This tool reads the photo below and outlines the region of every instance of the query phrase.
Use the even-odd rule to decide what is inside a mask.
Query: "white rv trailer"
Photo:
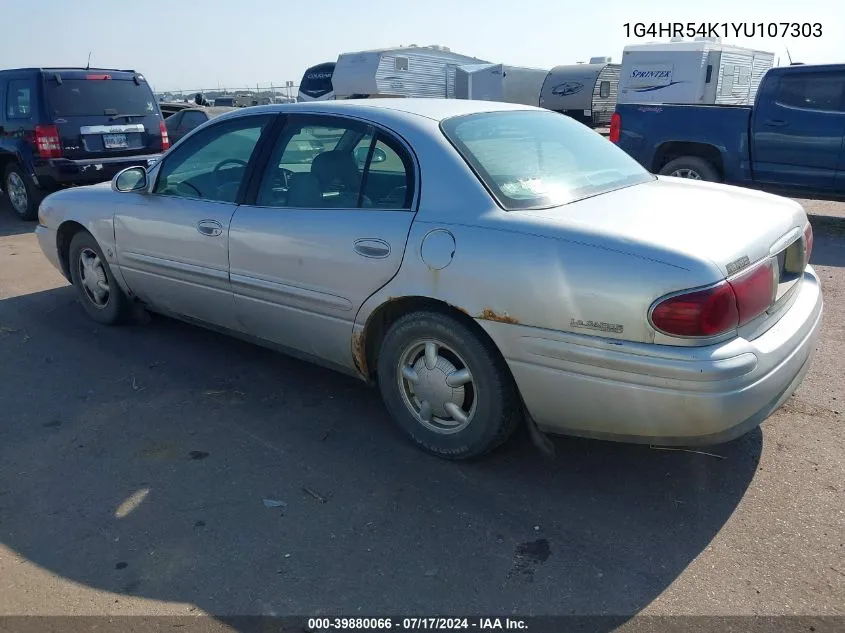
[[[535,106],[539,105],[541,89],[549,71],[541,69],[511,66],[500,64],[472,64],[457,67],[455,74],[455,98],[504,102]]]
[[[622,66],[619,87],[618,103],[649,103],[747,105],[753,102],[763,76],[774,64],[774,53],[722,44],[719,38],[697,38],[693,41],[670,41],[626,46],[623,50]]]
[[[578,64],[557,66],[551,70],[542,86],[539,103],[541,107],[562,113],[592,127],[599,127],[608,125],[616,106],[620,71],[620,65],[611,63],[611,57],[593,57],[588,64]]]
[[[327,100],[331,100],[335,98],[332,82],[332,78],[336,63],[334,62],[327,62],[307,68],[305,72],[299,86],[297,101],[302,102]]]
[[[331,80],[336,99],[358,98],[403,97],[454,98],[455,72],[459,65],[486,63],[485,60],[455,53],[446,47],[438,46],[412,46],[344,53],[338,57]]]

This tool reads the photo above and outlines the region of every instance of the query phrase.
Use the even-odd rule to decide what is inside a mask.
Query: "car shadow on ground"
[[[0,237],[19,235],[33,232],[37,224],[35,221],[24,221],[19,219],[12,210],[8,200],[4,193],[0,190]]]
[[[568,438],[555,438],[556,459],[544,458],[522,432],[490,458],[470,463],[452,463],[433,458],[412,447],[391,423],[375,390],[357,381],[274,352],[158,316],[146,324],[107,329],[88,320],[70,287],[0,301],[0,392],[5,418],[0,428],[0,541],[20,556],[65,579],[114,593],[115,611],[126,594],[188,604],[217,615],[408,614],[633,615],[655,600],[713,540],[740,502],[758,467],[763,437],[758,430],[734,442],[692,453]]]
[[[845,266],[845,217],[822,215],[810,215],[809,219],[813,228],[814,238],[813,252],[811,258],[812,265],[841,267]]]

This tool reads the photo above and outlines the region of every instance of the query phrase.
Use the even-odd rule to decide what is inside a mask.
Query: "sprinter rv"
[[[774,64],[773,53],[722,44],[719,38],[698,38],[693,41],[677,41],[626,46],[623,50],[622,66],[619,87],[618,103],[718,104],[723,105],[749,105],[753,102],[763,76]]]

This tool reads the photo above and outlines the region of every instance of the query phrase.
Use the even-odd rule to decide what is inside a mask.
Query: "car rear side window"
[[[292,116],[278,139],[259,189],[256,202],[257,206],[326,209],[348,209],[365,208],[402,210],[410,208],[410,200],[413,195],[413,164],[398,142],[373,127],[356,121],[319,116]]]
[[[845,73],[802,73],[782,76],[779,81],[776,102],[780,105],[796,108],[821,111],[833,111],[840,112],[845,111]]]
[[[590,128],[558,113],[536,110],[489,112],[448,118],[441,123],[442,130],[501,206],[507,210],[548,208],[655,179],[625,152]]]
[[[157,106],[153,95],[148,85],[143,81],[137,84],[132,80],[62,78],[61,84],[51,77],[46,82],[47,101],[54,116],[59,117],[85,116],[110,114],[115,115],[132,114],[140,116],[157,114]]]
[[[24,79],[13,79],[8,82],[8,86],[6,98],[6,115],[9,120],[31,119],[32,115],[32,109],[34,101],[34,93],[35,85],[32,80]]]
[[[189,110],[184,112],[183,112],[181,121],[179,127],[180,130],[189,131],[194,129],[208,120],[207,116],[201,112],[193,110]]]

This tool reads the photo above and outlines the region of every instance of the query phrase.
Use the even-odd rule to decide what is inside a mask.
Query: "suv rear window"
[[[51,78],[46,82],[47,102],[54,116],[64,117],[97,115],[101,116],[107,113],[145,115],[156,113],[156,104],[150,89],[146,83],[137,84],[132,80],[71,79],[63,78],[61,85]]]
[[[624,187],[649,181],[655,178],[626,153],[595,131],[568,117],[554,112],[527,110],[490,112],[459,116],[444,120],[440,125],[443,131],[502,207],[507,210],[551,208]]]

